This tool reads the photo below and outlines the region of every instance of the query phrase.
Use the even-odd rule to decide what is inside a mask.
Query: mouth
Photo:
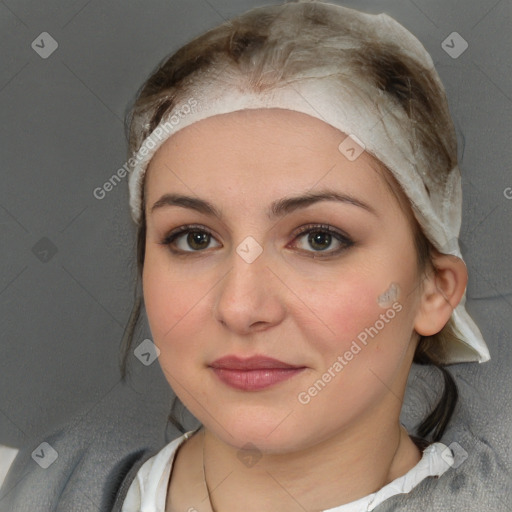
[[[289,364],[275,359],[263,356],[255,356],[248,358],[240,358],[236,356],[226,356],[213,362],[209,366],[221,382],[235,389],[247,391],[256,391],[270,387],[289,379],[301,373],[306,367]]]

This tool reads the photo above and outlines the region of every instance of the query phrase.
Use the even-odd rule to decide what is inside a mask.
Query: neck
[[[246,511],[277,510],[284,512],[295,512],[299,510],[320,511],[351,502],[378,490],[388,483],[403,475],[420,460],[421,454],[404,429],[397,422],[382,429],[366,431],[358,423],[358,429],[352,432],[348,429],[303,450],[284,454],[265,454],[253,465],[245,465],[241,460],[241,451],[224,443],[208,430],[204,431],[204,467],[213,510],[217,512],[229,512],[239,510],[242,502]]]

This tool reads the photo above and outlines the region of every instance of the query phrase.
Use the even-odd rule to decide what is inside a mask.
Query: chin
[[[300,449],[305,444],[315,443],[308,437],[307,425],[297,425],[292,414],[287,417],[288,410],[280,409],[272,414],[268,409],[264,412],[242,411],[238,407],[232,416],[224,414],[221,419],[219,416],[219,423],[210,420],[205,423],[208,429],[224,442],[238,450],[249,444],[253,445],[260,451],[266,453],[281,453]]]

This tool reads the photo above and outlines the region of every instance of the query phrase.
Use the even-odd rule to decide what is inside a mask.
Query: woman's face
[[[238,448],[250,441],[264,452],[283,452],[302,449],[351,429],[370,433],[386,422],[397,422],[417,338],[414,328],[420,302],[417,260],[410,223],[386,184],[381,171],[369,154],[347,151],[346,135],[316,118],[288,110],[261,109],[214,116],[188,126],[167,140],[150,163],[145,184],[147,231],[143,284],[145,306],[154,342],[160,350],[159,361],[166,378],[186,407],[210,430],[227,443]],[[232,361],[218,361],[232,355]]]

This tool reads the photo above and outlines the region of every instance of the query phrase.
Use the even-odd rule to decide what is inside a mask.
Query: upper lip
[[[260,355],[253,356],[248,358],[243,358],[231,355],[217,359],[208,366],[219,369],[238,370],[272,369],[304,368],[302,366],[292,365],[276,359]]]

